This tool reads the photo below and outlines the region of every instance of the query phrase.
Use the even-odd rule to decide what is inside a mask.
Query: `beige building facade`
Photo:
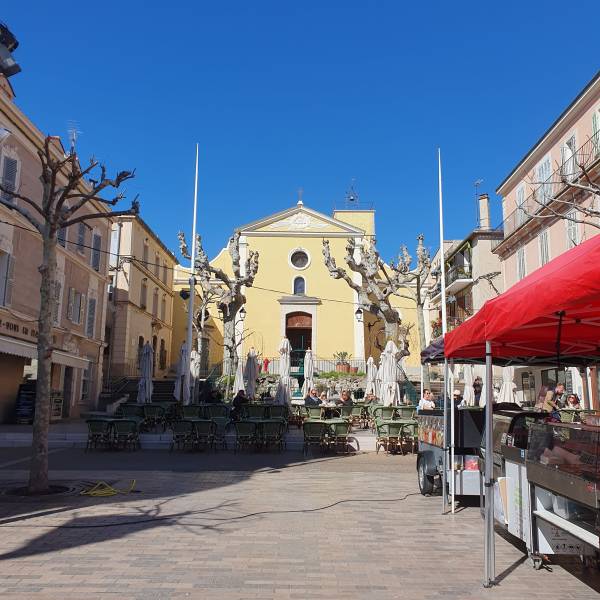
[[[95,406],[100,388],[103,357],[103,338],[106,314],[107,254],[110,237],[110,211],[103,205],[92,203],[83,207],[78,214],[106,212],[106,217],[74,225],[59,233],[57,305],[54,316],[54,349],[52,355],[52,419],[75,417]],[[30,388],[36,375],[37,343],[37,322],[40,305],[40,275],[38,268],[42,261],[42,239],[23,216],[0,204],[0,422],[15,421],[20,386],[29,378]],[[37,154],[38,149],[43,147],[45,135],[18,109],[10,83],[0,77],[0,171],[4,186],[41,202],[40,164]],[[64,156],[65,152],[58,138],[54,146],[57,158]],[[21,201],[5,195],[4,199],[18,205]]]
[[[172,362],[173,294],[173,274],[177,259],[139,216],[116,217],[112,227],[111,242],[110,275],[111,279],[109,308],[106,331],[107,351],[107,364],[104,372],[105,380],[123,377],[136,377],[139,373],[139,353],[146,342],[150,343],[154,352],[154,377],[163,378],[168,375]]]

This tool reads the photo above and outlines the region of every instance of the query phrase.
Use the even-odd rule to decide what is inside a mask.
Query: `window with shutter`
[[[143,249],[143,256],[142,258],[143,262],[143,266],[148,269],[148,251],[149,253],[148,245],[144,242]]]
[[[600,109],[596,109],[593,113],[592,118],[592,141],[596,156],[600,155],[600,124],[599,111]]]
[[[0,252],[0,306],[10,306],[12,299],[13,282],[14,272],[14,257],[7,253]]]
[[[93,234],[93,240],[92,247],[93,247],[91,255],[91,264],[92,268],[98,271],[100,270],[101,250],[101,236],[98,234]]]
[[[517,252],[517,275],[519,280],[523,279],[526,275],[525,251],[525,248],[521,247]]]
[[[73,288],[69,288],[67,308],[67,319],[71,321],[73,320],[73,313],[75,301],[75,289]]]
[[[567,239],[567,248],[570,249],[579,244],[578,223],[574,220],[577,219],[577,214],[575,210],[572,210],[565,215],[566,219]]]
[[[83,222],[78,224],[77,241],[77,249],[79,253],[85,253],[85,247],[84,249],[85,244],[86,232],[86,226]]]
[[[17,159],[6,156],[4,156],[2,163],[2,184],[6,191],[1,192],[2,199],[9,202],[14,202],[14,199],[10,192],[15,192],[17,185],[17,177],[19,164]]]
[[[164,323],[165,322],[166,312],[166,296],[164,296],[162,297],[161,306],[161,319]]]
[[[548,234],[548,230],[546,229],[539,234],[539,244],[540,262],[540,266],[543,266],[549,262],[549,255]]]
[[[570,182],[576,177],[576,142],[575,135],[572,135],[561,148],[561,175]]]
[[[67,228],[62,228],[58,230],[57,238],[58,242],[62,247],[66,248],[67,238]]]
[[[86,295],[82,294],[79,294],[79,314],[77,322],[78,324],[82,324],[84,321],[86,302]]]
[[[158,277],[159,276],[160,262],[160,257],[158,253],[155,254],[155,259],[153,267],[155,275]]]
[[[54,293],[55,299],[55,303],[53,311],[53,321],[55,325],[60,325],[60,317],[61,295],[62,287],[61,282],[57,281],[55,283]]]
[[[525,197],[525,187],[522,183],[517,190],[516,196],[517,212],[517,226],[522,225],[526,220],[526,213],[524,209]]]
[[[145,309],[147,305],[147,285],[143,282],[141,286],[140,297],[140,305],[142,309]]]
[[[88,309],[86,325],[86,335],[90,338],[94,338],[95,328],[96,303],[96,299],[90,298],[88,301]]]
[[[537,166],[537,181],[540,185],[536,191],[538,201],[541,203],[546,204],[551,200],[553,191],[553,185],[551,179],[551,166],[550,157],[548,156]]]
[[[163,262],[162,280],[166,285],[167,281],[167,266],[166,262]]]
[[[158,288],[155,288],[153,296],[152,313],[153,317],[157,317],[158,313]]]

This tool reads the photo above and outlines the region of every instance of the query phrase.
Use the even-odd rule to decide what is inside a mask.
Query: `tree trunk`
[[[426,346],[425,327],[425,323],[423,305],[417,301],[416,305],[417,319],[419,338],[420,350],[423,351]],[[424,363],[422,371],[423,376],[423,388],[430,388],[429,365]]]
[[[398,322],[389,322],[384,319],[384,330],[385,336],[384,347],[390,339],[396,344],[398,343],[399,333],[399,326]]]
[[[54,292],[57,266],[56,257],[56,232],[45,232],[43,238],[43,262],[39,269],[41,274],[40,297],[41,302],[38,327],[38,363],[35,412],[33,425],[32,458],[30,467],[29,486],[29,493],[36,493],[48,491],[48,438],[50,415],[51,367],[52,363],[51,359],[53,343],[52,335],[54,307],[56,300]]]

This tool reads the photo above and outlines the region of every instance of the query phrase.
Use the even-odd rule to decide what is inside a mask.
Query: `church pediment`
[[[254,222],[240,228],[242,235],[268,236],[293,235],[316,235],[325,234],[329,236],[350,236],[363,235],[365,231],[301,205],[298,206]]]

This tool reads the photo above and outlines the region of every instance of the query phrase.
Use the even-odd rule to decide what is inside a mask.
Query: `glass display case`
[[[527,473],[529,481],[539,485],[560,495],[595,509],[600,508],[598,488],[600,476],[600,427],[574,423],[539,423],[531,426],[529,445],[527,453]]]

